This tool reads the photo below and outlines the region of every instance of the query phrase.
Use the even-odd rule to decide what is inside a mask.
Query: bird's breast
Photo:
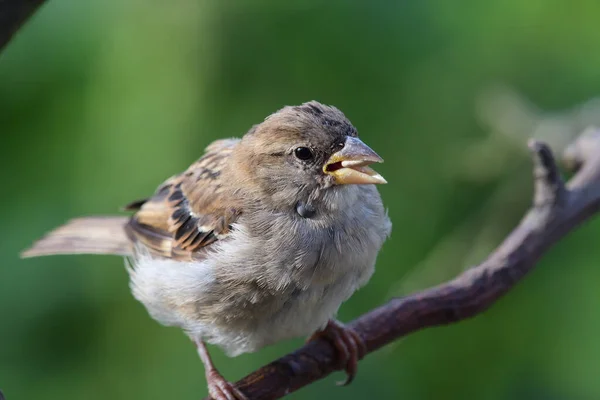
[[[293,285],[303,289],[315,285],[328,285],[334,283],[342,278],[353,277],[359,285],[371,274],[377,254],[390,231],[391,224],[384,210],[378,192],[373,188],[362,187],[348,195],[330,199],[329,205],[317,205],[315,215],[305,219],[293,209],[288,212],[275,212],[264,209],[256,210],[240,219],[239,230],[234,236],[237,243],[245,244],[236,248],[252,266],[257,277],[268,286],[278,288]]]

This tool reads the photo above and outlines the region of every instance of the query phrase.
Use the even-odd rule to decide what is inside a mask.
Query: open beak
[[[380,163],[384,160],[358,138],[348,136],[343,148],[331,156],[323,168],[324,173],[331,175],[334,179],[336,184],[384,184],[388,182],[383,177],[368,166],[373,163]]]

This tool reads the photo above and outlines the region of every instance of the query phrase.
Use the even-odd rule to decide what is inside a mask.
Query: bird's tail
[[[20,254],[24,258],[51,255],[68,254],[98,254],[127,256],[132,254],[132,245],[125,232],[124,227],[128,221],[128,217],[113,216],[101,217],[83,217],[74,219],[48,233],[29,248]]]

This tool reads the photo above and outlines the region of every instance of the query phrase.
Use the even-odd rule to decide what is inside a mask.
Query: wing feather
[[[138,209],[127,225],[126,230],[131,240],[149,250],[152,254],[168,258],[183,259],[196,259],[202,257],[207,247],[218,240],[226,239],[231,229],[231,225],[241,212],[229,198],[225,201],[222,187],[221,172],[239,139],[228,139],[214,142],[208,146],[204,155],[181,174],[171,177],[160,186],[151,198],[130,203],[127,209]]]

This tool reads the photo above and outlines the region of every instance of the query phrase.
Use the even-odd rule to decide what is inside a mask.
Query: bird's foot
[[[207,384],[210,397],[214,400],[248,400],[244,394],[232,384],[223,378],[222,376],[215,367],[209,354],[205,342],[198,339],[193,341],[196,345],[198,353],[204,365]]]
[[[322,338],[331,342],[335,347],[337,351],[340,368],[344,368],[347,375],[346,381],[337,382],[338,385],[344,386],[350,384],[353,380],[356,374],[358,366],[358,361],[366,355],[367,351],[366,345],[364,341],[357,332],[338,321],[330,320],[327,325],[323,330],[315,332],[307,341]]]
[[[206,375],[207,383],[210,397],[215,400],[248,400],[246,396],[232,384],[223,378],[217,370],[214,369],[207,372]]]

